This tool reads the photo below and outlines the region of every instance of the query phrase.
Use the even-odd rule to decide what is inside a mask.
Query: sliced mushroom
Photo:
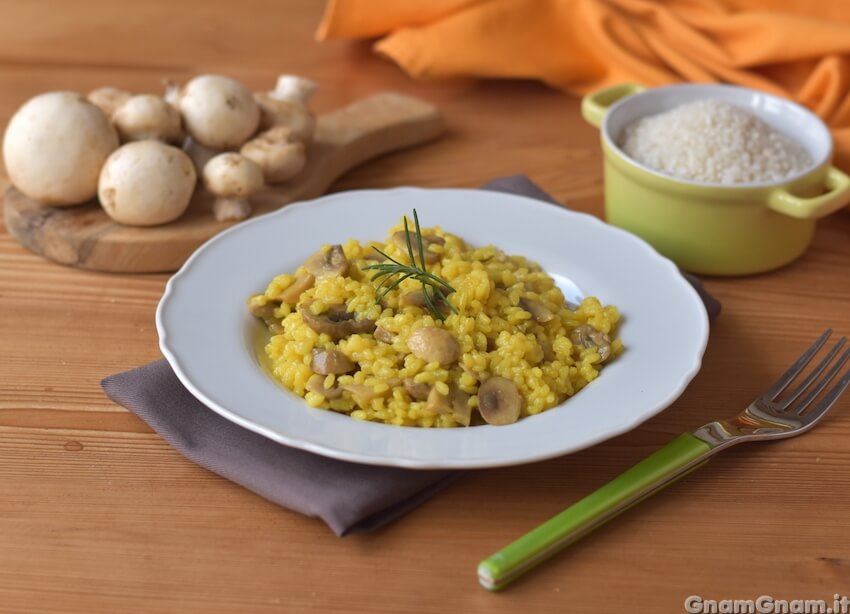
[[[436,387],[432,387],[427,398],[426,409],[434,413],[443,414],[451,412],[451,404],[449,395],[445,395],[439,392]]]
[[[373,332],[374,338],[378,341],[388,344],[392,344],[396,335],[378,325]]]
[[[374,241],[370,241],[365,245],[366,250],[365,254],[361,257],[366,260],[372,260],[382,262],[387,259],[381,254],[377,250],[379,249],[384,251],[384,245],[380,243]]]
[[[321,334],[327,334],[334,339],[341,339],[353,334],[372,334],[375,329],[375,322],[370,319],[356,319],[356,314],[347,311],[344,305],[333,305],[324,313],[320,315],[314,314],[310,308],[311,302],[299,306],[298,310],[304,322],[312,329]]]
[[[551,344],[546,338],[540,339],[538,337],[538,344],[539,344],[543,354],[543,359],[545,362],[549,362],[553,361],[556,357]]]
[[[337,244],[332,246],[327,250],[321,250],[307,259],[304,264],[305,269],[311,274],[318,278],[334,276],[343,276],[349,271],[349,263],[344,253],[342,246]]]
[[[471,414],[471,409],[468,404],[469,395],[465,393],[452,384],[449,389],[449,395],[444,395],[439,392],[436,387],[432,388],[427,398],[426,409],[434,413],[443,414],[451,413],[457,422],[465,426],[469,425]]]
[[[379,393],[369,386],[361,384],[343,384],[339,387],[349,392],[357,403],[362,406],[369,404],[374,399],[388,396],[390,392],[389,388]]]
[[[324,349],[314,348],[312,354],[311,368],[315,373],[323,375],[334,374],[344,374],[353,371],[358,366],[341,351]]]
[[[424,401],[428,399],[432,387],[428,384],[415,382],[413,379],[405,379],[403,383],[404,387],[411,399],[418,401]]]
[[[278,126],[262,133],[242,146],[240,150],[241,154],[251,159],[261,167],[267,184],[276,184],[286,182],[297,176],[304,168],[306,164],[306,156],[304,144],[294,138],[290,129],[285,126]]]
[[[514,382],[506,378],[496,376],[488,379],[479,387],[478,396],[478,405],[479,411],[486,422],[493,425],[504,425],[516,422],[519,418],[522,405],[522,398]]]
[[[397,231],[392,236],[393,242],[403,253],[408,254],[408,237],[413,248],[414,255],[418,261],[419,258],[417,234],[415,232]],[[430,245],[444,245],[446,240],[436,235],[421,235],[425,261],[426,264],[432,264],[440,260],[441,255],[434,252],[429,251]]]
[[[519,302],[520,307],[531,314],[534,320],[539,323],[546,323],[554,319],[555,314],[542,303],[536,300],[528,298],[521,298]]]
[[[323,395],[328,400],[334,400],[340,398],[342,395],[342,389],[336,386],[329,388],[324,388],[324,383],[326,376],[317,373],[310,377],[305,387],[310,391]]]
[[[584,324],[574,328],[569,337],[575,345],[581,346],[587,348],[596,347],[600,357],[600,362],[604,362],[611,356],[611,342],[609,337],[588,324]]]
[[[248,305],[250,313],[254,316],[261,319],[265,319],[273,316],[274,310],[277,305],[272,302],[259,303],[254,301],[249,301]]]
[[[472,418],[472,408],[469,406],[468,401],[469,396],[468,394],[466,400],[462,403],[453,404],[453,416],[456,422],[464,426],[470,426]]]
[[[248,306],[251,314],[256,317],[264,321],[264,322],[274,334],[282,334],[283,330],[279,319],[274,316],[274,310],[280,305],[275,302],[269,302],[261,303],[253,300],[249,300]]]
[[[408,340],[408,347],[413,354],[427,362],[437,362],[445,365],[453,363],[459,358],[460,350],[457,342],[447,330],[434,327],[425,327],[412,333]]]
[[[427,304],[423,290],[416,290],[402,295],[399,299],[399,306],[404,307],[413,306],[421,308],[427,308]],[[443,293],[435,289],[433,293],[432,298],[434,305],[444,316],[451,312],[447,299]]]
[[[280,294],[280,299],[284,302],[292,304],[296,304],[300,298],[301,294],[313,287],[316,278],[311,274],[307,273],[307,274],[300,276],[288,287]]]

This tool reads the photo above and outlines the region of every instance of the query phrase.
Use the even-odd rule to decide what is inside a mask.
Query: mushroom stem
[[[200,144],[190,136],[187,136],[182,144],[181,149],[190,157],[198,175],[201,176],[206,165],[211,159],[223,151],[211,148]]]
[[[179,110],[180,105],[181,89],[180,84],[168,79],[163,79],[162,84],[164,88],[163,98],[166,102]]]
[[[250,204],[245,198],[234,198],[218,197],[213,204],[213,208],[214,218],[218,221],[238,221],[249,217],[252,209]]]

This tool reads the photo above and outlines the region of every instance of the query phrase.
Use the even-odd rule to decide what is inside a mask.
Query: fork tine
[[[833,329],[828,328],[798,359],[761,397],[773,401],[778,395],[782,393],[793,380],[805,367],[824,344],[831,334]]]
[[[847,349],[829,370],[823,378],[806,395],[800,403],[798,407],[794,409],[794,414],[799,416],[826,387],[850,358],[850,349]],[[841,387],[843,379],[839,383],[837,387]],[[834,390],[829,393],[832,394]]]
[[[833,346],[821,362],[817,365],[813,369],[800,384],[800,385],[785,397],[778,401],[776,405],[779,409],[784,410],[788,408],[817,378],[830,363],[846,342],[846,337],[841,337]]]
[[[819,404],[803,417],[804,422],[806,426],[810,425],[816,422],[827,413],[832,406],[834,406],[837,401],[850,384],[850,370],[847,370],[834,388],[830,390],[824,398]]]

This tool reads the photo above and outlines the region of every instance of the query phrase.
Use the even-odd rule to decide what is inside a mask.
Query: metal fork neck
[[[714,452],[736,444],[756,440],[772,438],[782,438],[792,435],[800,427],[791,421],[777,418],[762,411],[756,405],[751,405],[743,412],[731,420],[722,420],[709,423],[695,430],[692,435],[708,444]]]

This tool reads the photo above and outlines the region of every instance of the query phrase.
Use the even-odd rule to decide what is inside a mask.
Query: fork
[[[790,367],[778,380],[735,418],[708,423],[690,433],[684,433],[607,484],[481,562],[477,568],[480,585],[489,590],[499,590],[525,573],[627,509],[704,464],[716,453],[739,443],[792,437],[810,430],[822,419],[850,384],[850,368],[821,399],[817,399],[850,358],[850,350],[846,350],[836,359],[847,341],[842,336],[829,350],[824,357],[794,388],[783,395],[823,347],[832,333],[828,328]]]

